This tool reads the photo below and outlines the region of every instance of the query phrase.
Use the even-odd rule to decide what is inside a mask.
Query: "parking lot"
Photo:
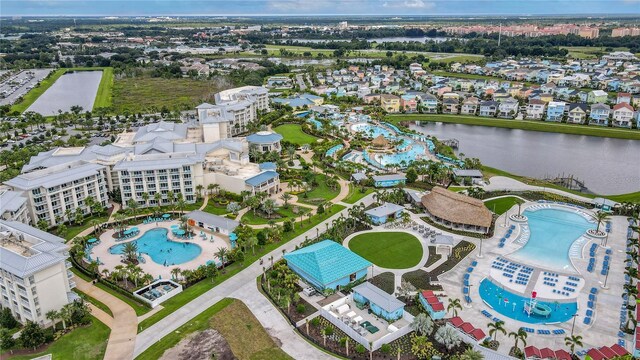
[[[47,76],[52,70],[50,69],[32,69],[21,71],[9,77],[0,83],[0,105],[13,104],[19,97],[23,96],[33,88],[36,84]]]

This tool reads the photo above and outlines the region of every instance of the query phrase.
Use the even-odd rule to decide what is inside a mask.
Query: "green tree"
[[[34,350],[38,347],[44,344],[45,340],[45,335],[44,331],[40,325],[34,322],[28,321],[25,325],[21,332],[19,336],[20,341],[23,347],[27,348],[31,348]]]
[[[18,323],[14,316],[9,308],[5,307],[5,308],[0,309],[0,328],[12,329],[18,326]]]
[[[413,183],[417,180],[418,176],[417,172],[416,171],[413,167],[410,167],[407,171],[406,175],[407,183]]]
[[[219,259],[217,260],[220,260],[223,272],[224,272],[225,265],[226,259],[227,261],[228,252],[227,248],[223,247],[219,247],[216,253],[215,252],[215,257]]]
[[[454,298],[449,298],[448,301],[447,312],[451,312],[453,317],[456,317],[458,314],[458,310],[462,310],[462,307],[460,303],[460,299]]]
[[[475,350],[471,348],[469,348],[463,352],[459,357],[459,360],[482,360],[484,359],[484,355],[478,351]]]
[[[432,332],[434,327],[434,323],[432,319],[424,313],[420,313],[415,317],[413,322],[411,325],[412,329],[422,335],[430,335]]]
[[[487,325],[489,329],[489,335],[493,337],[493,339],[497,341],[497,333],[501,333],[504,335],[506,334],[506,330],[504,327],[504,321],[499,320],[494,322]]]
[[[411,353],[419,359],[430,359],[434,356],[439,355],[438,351],[434,348],[432,343],[428,340],[426,336],[413,336],[411,339]]]
[[[12,355],[13,353],[13,348],[16,344],[16,342],[9,330],[5,328],[0,328],[0,349],[7,350],[9,350]]]
[[[598,233],[601,223],[607,221],[610,217],[611,216],[607,213],[603,211],[597,211],[595,214],[591,215],[593,219],[597,222],[597,226],[596,230]]]
[[[583,336],[577,335],[573,335],[569,337],[565,337],[565,345],[569,347],[571,352],[571,355],[574,355],[576,346],[583,346],[582,337]]]
[[[510,332],[507,337],[513,337],[514,339],[514,347],[519,350],[519,344],[521,341],[526,348],[526,345],[527,333],[523,328],[519,328],[517,332]]]

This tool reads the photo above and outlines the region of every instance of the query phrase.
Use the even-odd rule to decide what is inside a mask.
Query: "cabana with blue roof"
[[[358,306],[368,305],[370,310],[378,316],[383,318],[388,321],[393,321],[403,317],[405,303],[399,300],[392,295],[387,293],[369,282],[365,282],[353,288],[353,299]]]
[[[252,134],[247,137],[248,142],[251,147],[256,149],[262,153],[274,151],[280,152],[282,150],[280,142],[283,138],[283,136],[277,133],[269,131],[261,131],[256,133]]]
[[[374,187],[391,187],[402,184],[406,184],[406,179],[405,175],[401,174],[390,174],[392,175],[387,175],[373,176],[372,178],[374,182]]]
[[[270,194],[278,192],[279,184],[279,175],[276,171],[268,170],[254,176],[245,180],[245,183],[248,189],[253,194],[260,192],[265,192]]]
[[[291,270],[314,287],[322,291],[328,289],[335,290],[367,276],[368,270],[372,265],[370,262],[334,241],[329,240],[325,240],[320,242],[294,251],[283,256]]]

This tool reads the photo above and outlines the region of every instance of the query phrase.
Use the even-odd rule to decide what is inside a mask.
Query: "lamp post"
[[[603,289],[607,289],[607,283],[609,272],[609,268],[608,265],[606,269],[607,271],[605,276],[605,280],[602,286]]]
[[[479,254],[476,256],[479,258],[483,258],[482,251],[483,239],[481,236],[480,241]]]
[[[576,319],[578,316],[577,312],[576,314],[573,315],[573,319],[571,331],[571,337],[573,337],[575,324],[576,320]]]

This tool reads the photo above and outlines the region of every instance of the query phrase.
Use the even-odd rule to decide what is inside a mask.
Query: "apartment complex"
[[[64,164],[58,165],[43,169],[21,174],[5,182],[12,190],[22,192],[27,199],[29,215],[35,224],[43,220],[52,227],[75,216],[75,211],[79,210],[84,214],[88,214],[91,210],[86,204],[86,198],[91,197],[100,205],[106,208],[108,199],[107,194],[107,169],[102,165],[81,160],[77,160]]]
[[[640,28],[635,27],[633,28],[616,28],[612,29],[612,37],[636,36],[640,36]]]
[[[251,122],[257,120],[257,115],[258,111],[269,111],[268,89],[255,86],[243,86],[245,87],[236,88],[223,91],[215,95],[216,105],[204,103],[197,107],[198,121],[202,128],[205,142],[210,142],[228,138],[242,134],[247,131],[247,125]]]
[[[29,216],[26,197],[19,192],[10,190],[8,187],[0,187],[0,218],[3,220],[21,222],[27,224],[31,223],[31,219]]]
[[[0,220],[0,305],[10,309],[16,318],[22,322],[31,321],[47,325],[46,312],[53,310],[57,310],[79,297],[70,290],[76,286],[71,279],[74,275],[68,270],[72,264],[65,260],[68,256],[67,249],[63,239],[17,221],[10,221]]]

